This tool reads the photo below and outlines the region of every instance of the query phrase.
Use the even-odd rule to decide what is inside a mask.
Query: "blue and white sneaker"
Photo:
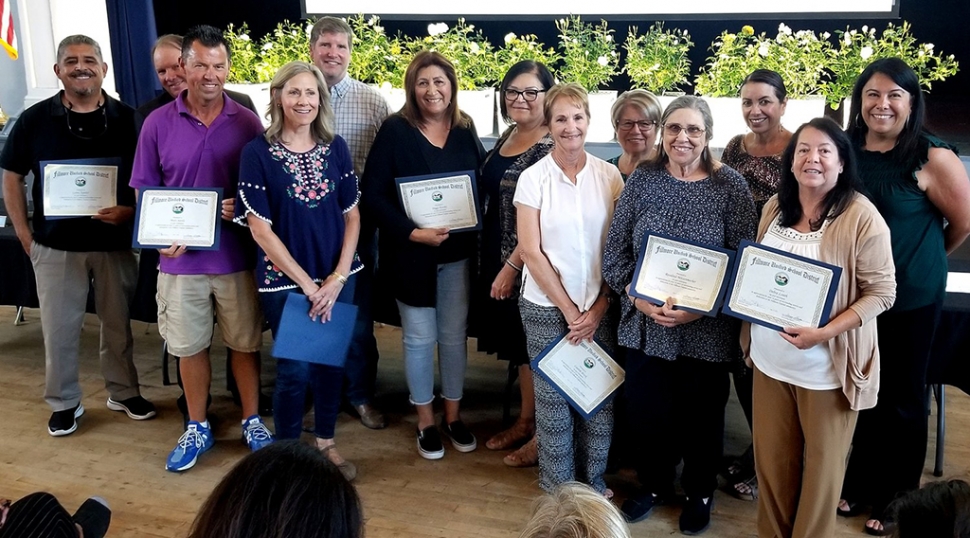
[[[211,430],[199,422],[189,421],[186,430],[179,439],[176,448],[169,454],[166,464],[166,470],[174,472],[180,472],[190,469],[195,465],[199,455],[207,451],[214,445],[214,441]]]
[[[274,437],[258,415],[253,415],[245,420],[242,425],[244,441],[247,443],[252,452],[254,452],[270,444],[274,441]]]

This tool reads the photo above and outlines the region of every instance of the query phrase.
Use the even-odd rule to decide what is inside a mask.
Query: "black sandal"
[[[848,506],[848,510],[843,509],[837,505],[837,508],[836,512],[838,516],[850,518],[860,514],[864,508],[862,504],[848,501],[844,499],[840,499],[840,505],[843,500]]]

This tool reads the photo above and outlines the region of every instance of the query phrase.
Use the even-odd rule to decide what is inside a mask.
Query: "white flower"
[[[601,57],[597,58],[597,63],[602,66],[607,66],[608,62],[608,58],[605,56],[599,56]]]
[[[267,51],[272,49],[273,48],[273,44],[272,42],[268,42],[263,45],[262,50],[266,50]]]
[[[821,39],[825,40],[830,39],[828,38],[832,35],[828,32],[823,32],[820,36]]]
[[[374,45],[373,50],[378,51],[380,51],[380,46],[378,45]]]
[[[480,51],[480,47],[478,43],[472,41],[469,45],[470,49],[473,53],[477,53]]]
[[[769,49],[768,44],[764,43],[759,46],[758,50],[758,54],[763,57],[767,57],[769,53]]]
[[[869,29],[867,25],[864,25],[862,28],[862,32],[864,33],[868,33],[868,29]]]
[[[612,34],[608,34],[605,36],[605,40],[608,42],[612,42],[614,38]]]
[[[927,52],[932,52],[934,48],[934,44],[930,43],[926,43],[924,46]]]
[[[368,24],[372,26],[376,24],[379,20],[379,19],[376,15],[372,15],[372,17],[368,20]]]
[[[790,35],[792,34],[792,29],[783,23],[781,23],[778,30],[779,34]]]
[[[384,29],[383,27],[378,25],[374,27],[375,31],[379,34],[383,34],[384,33]]]
[[[428,31],[429,35],[433,36],[441,34],[447,32],[448,28],[447,24],[442,22],[443,23],[433,23],[428,25]]]
[[[242,41],[250,41],[250,38],[248,34],[241,34],[238,38]]]
[[[874,51],[872,47],[868,46],[864,46],[860,51],[860,55],[863,60],[866,60],[871,57]]]
[[[504,42],[507,44],[511,43],[516,37],[516,34],[512,32],[509,33],[504,36]]]

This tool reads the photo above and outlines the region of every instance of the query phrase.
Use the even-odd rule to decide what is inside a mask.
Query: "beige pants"
[[[753,385],[753,435],[756,470],[759,484],[758,512],[757,521],[759,538],[818,538],[835,536],[836,510],[841,491],[848,453],[858,414],[850,409],[848,402],[841,389],[825,390],[805,389],[768,377],[755,367]]]
[[[67,410],[79,404],[82,395],[79,380],[78,355],[80,338],[87,301],[89,286],[93,279],[96,311],[100,320],[100,362],[105,385],[112,400],[123,400],[139,395],[138,377],[133,360],[133,343],[129,315],[129,305],[134,293],[137,281],[137,264],[132,250],[108,252],[72,252],[53,249],[33,242],[30,256],[36,277],[46,360],[45,399],[54,411]]]

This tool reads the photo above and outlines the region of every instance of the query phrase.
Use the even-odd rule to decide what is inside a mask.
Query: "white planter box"
[[[588,96],[590,111],[590,123],[586,138],[586,142],[609,142],[615,140],[615,132],[612,124],[611,111],[612,106],[617,98],[617,91],[613,90],[602,90],[589,93]]]
[[[251,98],[257,110],[257,114],[266,128],[270,123],[267,112],[270,104],[270,83],[251,84],[225,83],[224,88],[229,90],[246,94]]]
[[[390,113],[393,114],[401,110],[405,104],[406,98],[406,93],[404,89],[391,87],[387,82],[386,84],[381,86],[375,85],[370,85],[380,92],[387,102],[389,107]]]
[[[458,104],[460,109],[471,117],[474,122],[479,137],[493,136],[495,129],[495,119],[496,115],[495,100],[495,90],[491,88],[479,90],[459,90],[458,95]]]
[[[718,98],[701,97],[708,104],[711,110],[714,121],[714,136],[710,142],[711,148],[724,148],[729,140],[736,135],[747,133],[748,128],[743,118],[740,98],[716,97]],[[825,99],[821,97],[813,97],[806,99],[789,99],[786,108],[786,112],[782,119],[782,125],[788,130],[793,132],[804,123],[814,118],[824,116]]]

